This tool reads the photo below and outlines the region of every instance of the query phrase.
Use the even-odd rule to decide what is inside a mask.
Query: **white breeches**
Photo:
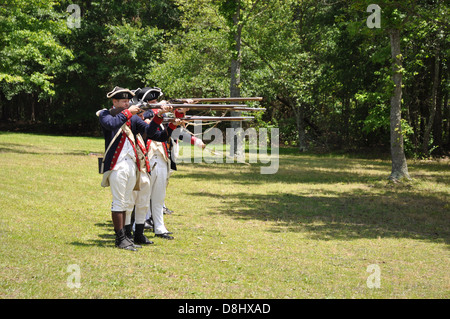
[[[126,217],[125,224],[127,225],[131,223],[131,215],[134,207],[135,209],[135,224],[145,224],[146,216],[150,206],[150,196],[151,192],[150,181],[150,177],[148,173],[140,171],[140,179],[139,184],[140,190],[132,192],[130,205],[128,207],[126,213]]]
[[[111,211],[115,212],[119,212],[126,211],[128,207],[132,204],[132,195],[136,182],[136,172],[137,168],[135,162],[131,157],[127,156],[124,160],[118,162],[112,171],[109,178],[111,191],[112,195],[112,202]]]
[[[152,216],[154,224],[154,230],[155,234],[162,234],[168,232],[165,226],[164,221],[163,207],[166,194],[166,189],[169,176],[169,168],[168,164],[160,154],[152,156],[150,160],[150,166],[152,169],[150,177],[151,183],[151,197],[150,195],[151,206],[147,216],[148,218]]]

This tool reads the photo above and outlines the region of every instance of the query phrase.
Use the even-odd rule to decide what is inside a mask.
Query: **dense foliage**
[[[402,130],[407,156],[427,156],[431,154],[444,154],[450,145],[449,72],[449,24],[450,6],[444,1],[378,1],[381,11],[381,28],[369,28],[366,22],[371,13],[366,8],[374,1],[248,0],[219,0],[84,1],[79,5],[81,12],[79,28],[67,23],[74,13],[66,10],[73,1],[17,0],[1,0],[0,6],[0,116],[3,123],[23,123],[36,129],[51,128],[59,132],[92,134],[99,130],[95,110],[110,106],[105,94],[116,85],[132,88],[147,86],[160,86],[168,97],[210,97],[229,96],[232,61],[238,61],[240,68],[238,87],[242,96],[262,96],[265,100],[260,104],[268,109],[251,125],[280,128],[282,143],[296,146],[301,150],[320,148],[324,150],[378,148],[387,152],[389,148],[391,99],[393,92],[391,47],[389,33],[393,29],[400,31],[402,90]],[[240,11],[239,21],[235,17],[236,7]],[[235,45],[238,34],[241,46]]]

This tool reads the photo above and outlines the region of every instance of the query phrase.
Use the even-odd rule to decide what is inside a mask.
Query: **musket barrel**
[[[230,117],[210,116],[184,116],[186,117],[176,118],[165,118],[164,117],[163,122],[172,122],[178,119],[182,121],[241,121],[252,120],[255,118],[253,117]]]
[[[141,106],[140,107],[140,108],[145,109],[152,108],[156,109],[160,109],[163,105],[168,106],[170,106],[178,108],[191,108],[193,109],[197,107],[200,108],[207,108],[222,107],[226,108],[243,107],[248,107],[247,105],[243,104],[175,104],[171,103],[163,104],[156,103],[158,104],[145,104]]]
[[[218,107],[220,108],[206,108],[204,109],[215,110],[223,110],[240,111],[248,112],[255,111],[264,111],[267,109],[265,108],[261,108],[243,107],[226,108],[222,108]]]
[[[188,108],[192,110],[224,110],[245,111],[263,111],[267,109],[263,108],[255,108],[249,107],[245,105],[239,104],[164,104],[167,106],[171,106],[177,108]],[[161,104],[147,104],[139,107],[144,110],[149,109],[161,109],[163,105]]]
[[[189,100],[192,100],[198,102],[227,102],[248,101],[262,101],[263,97],[228,97],[224,98],[187,98],[175,99],[171,101],[178,102],[185,102]]]

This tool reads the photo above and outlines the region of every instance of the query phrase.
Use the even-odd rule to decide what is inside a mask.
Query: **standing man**
[[[150,192],[150,210],[154,225],[154,232],[156,237],[160,237],[166,239],[173,239],[172,233],[168,231],[165,226],[163,209],[167,184],[171,167],[175,162],[171,160],[169,147],[167,141],[157,140],[148,135],[147,138],[147,144],[148,156],[151,168],[150,183],[151,187]],[[151,104],[157,103],[158,98],[163,95],[162,90],[158,88],[145,87],[145,88],[136,90],[136,96],[134,99],[136,102],[141,101]],[[163,111],[153,108],[152,112],[154,115],[151,122],[161,123],[163,118]],[[182,113],[175,111],[175,117],[183,117]],[[164,128],[161,124],[159,130],[163,131]]]
[[[109,110],[103,109],[97,113],[103,132],[105,140],[105,153],[101,164],[100,171],[103,175],[102,186],[105,187],[110,186],[112,195],[111,215],[116,236],[115,245],[120,248],[128,250],[136,251],[136,246],[126,237],[124,228],[125,224],[126,211],[130,206],[133,198],[132,191],[139,188],[139,171],[140,165],[138,152],[136,146],[136,133],[144,133],[156,140],[167,140],[173,130],[158,130],[160,124],[153,121],[149,124],[145,123],[142,119],[135,115],[141,111],[138,106],[134,105],[130,107],[129,101],[135,94],[126,88],[116,87],[106,95],[112,100],[113,107]],[[171,111],[172,107],[164,107],[160,110],[163,113]]]
[[[145,157],[146,162],[144,166],[142,160],[139,174],[140,178],[140,185],[139,190],[133,192],[132,205],[128,207],[126,214],[125,227],[125,233],[128,238],[133,238],[131,233],[133,228],[132,219],[132,213],[134,207],[134,219],[135,223],[134,228],[134,243],[147,245],[154,243],[148,239],[144,234],[144,232],[146,217],[148,211],[150,207],[151,187],[151,168],[147,155],[148,151],[143,137],[140,133],[136,135],[137,148],[142,157]],[[167,131],[172,132],[176,129],[180,122],[178,119],[175,123],[170,123],[167,128]],[[170,139],[170,134],[160,136],[157,140],[161,142],[164,142]],[[159,125],[162,123],[163,118],[159,117],[150,122],[145,122],[149,124],[153,123]],[[136,89],[134,93],[139,96],[141,89]],[[144,137],[151,136],[144,132]],[[142,114],[137,115],[143,120]],[[164,141],[163,137],[167,137]],[[164,133],[166,130],[162,130]],[[134,98],[134,103],[136,103]]]

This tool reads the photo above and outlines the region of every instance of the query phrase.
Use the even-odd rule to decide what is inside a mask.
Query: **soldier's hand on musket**
[[[173,111],[173,107],[171,106],[166,105],[162,105],[160,111],[157,113],[160,115],[165,114],[163,113],[171,112]]]
[[[182,124],[182,121],[180,119],[176,118],[172,123],[173,124],[176,126],[178,126]]]
[[[179,108],[176,110],[180,113],[181,113],[185,114],[188,110],[189,112],[189,108]]]
[[[137,114],[141,112],[143,111],[138,107],[140,106],[135,105],[131,105],[128,109],[133,115]]]
[[[186,114],[187,111],[189,111],[189,108],[179,108],[176,110],[180,113]],[[194,100],[190,99],[188,99],[183,103],[186,104],[194,104]]]

